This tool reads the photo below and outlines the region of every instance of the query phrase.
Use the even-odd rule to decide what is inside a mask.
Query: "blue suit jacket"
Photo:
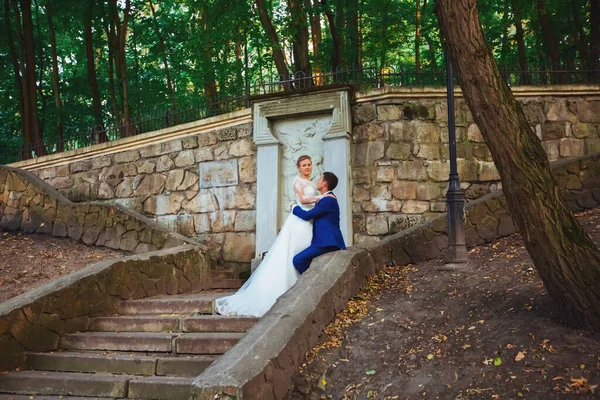
[[[344,250],[346,249],[340,228],[340,212],[338,203],[336,199],[332,197],[323,197],[315,206],[312,210],[306,211],[299,207],[293,207],[293,214],[306,221],[313,220],[313,234],[311,246],[318,247],[323,247],[334,246]]]

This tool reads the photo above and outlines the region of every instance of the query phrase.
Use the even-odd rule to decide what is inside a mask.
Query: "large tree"
[[[484,36],[477,9],[476,0],[436,0],[436,11],[445,42],[452,56],[452,63],[460,77],[461,87],[470,110],[485,139],[501,176],[503,190],[511,213],[522,235],[525,245],[548,292],[560,309],[562,317],[576,327],[589,327],[600,331],[600,253],[569,210],[551,173],[548,160],[539,140],[528,123],[519,102],[515,98],[502,76]]]

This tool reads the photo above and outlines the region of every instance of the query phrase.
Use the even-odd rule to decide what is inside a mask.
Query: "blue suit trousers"
[[[298,254],[293,258],[293,262],[294,266],[301,276],[309,267],[313,259],[323,254],[330,252],[339,250],[339,247],[335,246],[317,247],[311,245],[307,248]]]

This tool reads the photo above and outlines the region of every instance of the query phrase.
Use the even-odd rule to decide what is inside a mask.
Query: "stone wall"
[[[387,88],[357,94],[357,102],[353,107],[352,155],[353,159],[353,227],[355,234],[355,243],[379,239],[435,217],[446,210],[445,195],[449,173],[447,107],[443,90],[424,92],[419,96],[398,88]],[[543,97],[514,91],[522,106],[528,120],[540,139],[551,161],[582,156],[600,151],[600,96],[577,95],[577,88],[569,88],[573,93],[549,90]],[[460,180],[468,202],[502,187],[499,176],[484,140],[463,98],[458,96],[455,103],[458,168]]]
[[[141,147],[33,171],[59,192],[74,201],[94,200],[119,204],[138,211],[167,229],[206,244],[211,254],[219,263],[241,268],[248,265],[254,254],[256,178],[255,146],[252,140],[252,124],[245,124],[218,129]]]
[[[197,400],[211,400],[217,398],[225,400],[247,400],[282,399],[286,395],[293,375],[304,361],[304,355],[314,347],[322,330],[346,306],[348,299],[365,284],[369,276],[382,266],[392,264],[403,265],[429,260],[440,256],[447,250],[447,215],[442,215],[432,220],[386,238],[381,241],[354,246],[345,251],[329,253],[316,259],[314,264],[290,290],[280,297],[272,309],[231,349],[207,368],[192,384],[193,398]],[[553,172],[568,198],[569,205],[575,210],[597,207],[600,203],[600,153],[590,157],[555,164]],[[467,240],[470,245],[487,242],[515,232],[515,226],[508,212],[505,199],[500,190],[469,203],[466,208],[466,222]]]
[[[91,203],[73,203],[30,172],[8,167],[0,166],[0,229],[50,234],[59,237],[69,237],[89,245],[95,245],[136,252],[145,252],[187,244],[198,244],[184,236],[168,230],[137,213],[118,205]]]
[[[91,317],[109,315],[115,312],[117,304],[122,300],[137,299],[162,294],[175,294],[201,291],[210,288],[210,260],[199,247],[186,245],[179,247],[117,259],[103,261],[89,266],[79,271],[27,292],[0,305],[0,371],[24,366],[26,351],[44,352],[58,349],[60,335],[81,331],[87,331]]]

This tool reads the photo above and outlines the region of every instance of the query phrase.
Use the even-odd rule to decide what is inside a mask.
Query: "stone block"
[[[405,118],[409,120],[425,120],[429,119],[433,120],[435,117],[435,110],[433,107],[429,108],[421,103],[416,103],[408,102],[404,104],[403,113]]]
[[[70,175],[70,171],[68,163],[64,165],[61,165],[57,167],[56,168],[56,176],[59,177],[65,177]]]
[[[370,166],[376,161],[384,157],[384,152],[385,146],[384,142],[368,142],[364,143],[360,143],[352,147],[353,152],[354,150],[353,162],[353,166],[359,167]]]
[[[173,191],[178,190],[182,183],[186,172],[182,169],[175,169],[177,170],[172,170],[168,173],[165,185],[165,189],[169,191]]]
[[[385,127],[382,123],[370,123],[357,126],[353,129],[353,141],[357,143],[369,141],[386,141],[388,137]]]
[[[168,195],[157,195],[151,196],[147,198],[143,205],[144,212],[154,215],[177,214],[181,209],[181,205],[185,197],[183,193],[179,192],[175,192]]]
[[[180,168],[193,165],[195,162],[194,150],[184,150],[180,152],[179,152],[175,158],[174,162],[176,167]]]
[[[131,162],[132,163],[128,163],[120,165],[121,169],[123,173],[123,176],[127,176],[132,177],[130,176],[135,176],[138,174],[137,169],[137,167],[135,163]]]
[[[413,214],[411,215],[391,215],[389,218],[390,233],[397,233],[410,228],[413,226],[423,223],[425,219],[424,215],[418,214]]]
[[[194,150],[195,160],[195,161],[199,163],[207,161],[213,161],[215,158],[213,153],[213,149],[210,147],[204,147]]]
[[[566,128],[564,122],[546,122],[542,124],[542,137],[543,141],[548,140],[560,139],[566,137]]]
[[[600,152],[600,139],[593,139],[587,138],[585,141],[585,154],[591,154],[595,153]]]
[[[139,184],[136,188],[135,192],[137,196],[149,195],[154,194],[158,194],[162,192],[164,188],[167,179],[164,175],[158,174],[154,174],[150,175],[145,175]]]
[[[130,150],[128,151],[120,152],[113,155],[113,161],[116,163],[125,163],[132,162],[136,161],[140,159],[140,155],[138,150]]]
[[[92,160],[84,160],[80,161],[74,162],[70,164],[70,173],[73,173],[85,171],[92,169]]]
[[[419,143],[423,144],[424,143],[440,143],[440,137],[441,131],[440,126],[434,123],[421,122],[416,124],[417,139]]]
[[[234,186],[238,184],[238,162],[237,158],[232,160],[214,161],[200,163],[199,171],[200,173],[200,189],[206,189],[215,187],[230,186]]]
[[[429,161],[427,167],[427,174],[430,179],[440,182],[449,180],[449,175],[450,169],[448,161]]]
[[[472,160],[458,159],[457,162],[457,170],[459,175],[460,181],[476,181],[478,178],[478,165],[477,161]]]
[[[190,136],[182,138],[182,145],[183,149],[193,149],[198,147],[198,140],[196,136]]]
[[[161,144],[161,154],[165,154],[169,153],[180,152],[182,151],[182,143],[180,139],[175,139]]]
[[[500,180],[500,176],[493,162],[483,162],[479,161],[478,164],[478,173],[479,181],[493,181]]]
[[[133,193],[133,179],[128,177],[129,178],[124,178],[115,188],[114,193],[115,197],[123,198],[126,197],[130,197]]]
[[[573,136],[580,139],[590,137],[594,138],[598,137],[598,130],[597,126],[593,124],[583,123],[576,123],[572,128]]]
[[[211,229],[210,218],[209,214],[195,214],[193,215],[194,223],[194,228],[196,233],[200,234],[208,232],[210,232]]]
[[[542,146],[544,149],[548,157],[549,161],[555,161],[559,159],[559,150],[560,140],[551,140],[547,141],[542,141]]]
[[[365,103],[367,104],[363,104],[355,105],[352,109],[352,113],[354,124],[360,124],[368,122],[375,120],[377,116],[377,112],[375,104],[369,103]]]
[[[233,140],[237,139],[237,132],[235,128],[236,127],[226,127],[228,128],[223,128],[216,131],[216,136],[218,141],[226,141]]]
[[[392,198],[396,199],[405,200],[416,199],[417,193],[417,181],[404,181],[396,180],[392,182],[391,189]]]
[[[204,132],[198,135],[197,136],[198,146],[202,148],[202,147],[209,146],[213,145],[217,143],[217,136],[215,131],[212,131],[208,132]]]
[[[252,187],[246,186],[238,186],[235,191],[235,208],[242,210],[254,209],[256,202],[256,195],[255,191]]]
[[[48,182],[53,188],[58,190],[70,188],[73,184],[73,179],[70,175],[65,177],[59,177],[51,179]]]
[[[440,184],[433,182],[419,182],[417,186],[416,195],[416,200],[432,200],[437,199],[441,196],[442,190],[440,187]]]
[[[429,202],[425,201],[407,200],[402,207],[402,212],[406,214],[421,214],[429,210]]]
[[[417,138],[416,122],[407,121],[399,121],[390,123],[389,128],[390,142],[397,142],[406,141],[411,142]]]
[[[213,194],[207,191],[202,191],[190,200],[183,201],[182,206],[185,211],[191,213],[203,213],[216,211],[218,208],[218,204],[217,200]]]
[[[92,169],[100,169],[105,167],[109,167],[112,165],[112,161],[111,157],[107,155],[108,156],[104,156],[96,157],[92,160]]]
[[[432,201],[434,202],[430,202],[430,210],[433,212],[439,213],[440,212],[446,212],[447,203],[446,202],[438,201]]]
[[[138,160],[136,163],[138,173],[143,174],[147,174],[152,173],[154,172],[156,167],[156,162],[155,161],[147,160]]]
[[[379,166],[377,169],[376,181],[379,182],[392,182],[394,179],[394,167],[390,166]]]
[[[585,155],[584,140],[572,138],[566,138],[560,140],[560,156],[564,158],[579,157]]]
[[[360,186],[354,185],[352,192],[353,193],[352,197],[354,201],[362,201],[369,200],[370,198],[370,194],[368,190],[363,186]]]
[[[254,154],[256,147],[251,138],[246,138],[232,143],[229,149],[229,155],[235,157],[239,157],[250,156]]]
[[[235,217],[235,221],[234,230],[238,232],[247,231],[254,231],[256,228],[256,212],[253,210],[246,210],[244,211],[238,211]]]
[[[366,229],[368,234],[374,236],[387,234],[389,231],[388,223],[386,215],[382,214],[375,215],[371,215],[367,216],[366,221]]]
[[[564,99],[558,101],[550,102],[546,102],[545,106],[546,110],[546,117],[548,121],[552,121],[569,122],[574,123],[577,119],[576,115],[569,109]]]
[[[162,172],[167,171],[173,168],[174,164],[170,157],[168,155],[164,155],[160,157],[159,157],[157,161],[156,162],[156,171],[158,172]]]
[[[393,121],[402,119],[403,114],[401,106],[392,104],[378,105],[376,108],[377,112],[377,120],[382,121]]]
[[[546,118],[545,119],[544,107],[544,103],[540,101],[535,100],[533,101],[522,101],[521,103],[523,111],[527,120],[531,124],[538,124],[544,122]]]
[[[219,210],[210,214],[211,232],[223,232],[230,231],[234,230],[234,227],[236,215],[236,210]]]
[[[255,233],[234,233],[230,232],[225,234],[225,240],[223,248],[223,258],[225,261],[240,262],[250,262],[254,258],[255,246]]]
[[[256,163],[256,158],[253,156],[249,156],[247,157],[243,157],[238,160],[239,172],[239,180],[243,183],[249,183],[256,182],[257,178]]]
[[[485,143],[485,139],[483,137],[479,128],[476,124],[470,124],[467,130],[467,137],[469,141],[474,142],[481,143]]]
[[[474,158],[478,160],[485,161],[492,161],[492,157],[488,147],[484,144],[475,144],[472,148],[472,153]]]
[[[413,152],[416,157],[421,158],[427,160],[439,160],[441,153],[441,149],[439,144],[424,144],[420,143],[415,146]]]
[[[583,100],[577,102],[577,111],[578,117],[580,122],[589,123],[600,123],[600,101],[587,101]]]
[[[52,167],[48,168],[46,168],[39,171],[38,177],[43,180],[47,180],[56,177],[56,168]]]
[[[426,180],[428,175],[428,162],[420,160],[416,160],[412,161],[401,161],[399,164],[397,174],[397,178],[403,180]]]
[[[407,160],[411,158],[412,154],[411,149],[412,151],[412,145],[407,142],[393,142],[389,144],[386,154],[389,159],[402,160]]]

